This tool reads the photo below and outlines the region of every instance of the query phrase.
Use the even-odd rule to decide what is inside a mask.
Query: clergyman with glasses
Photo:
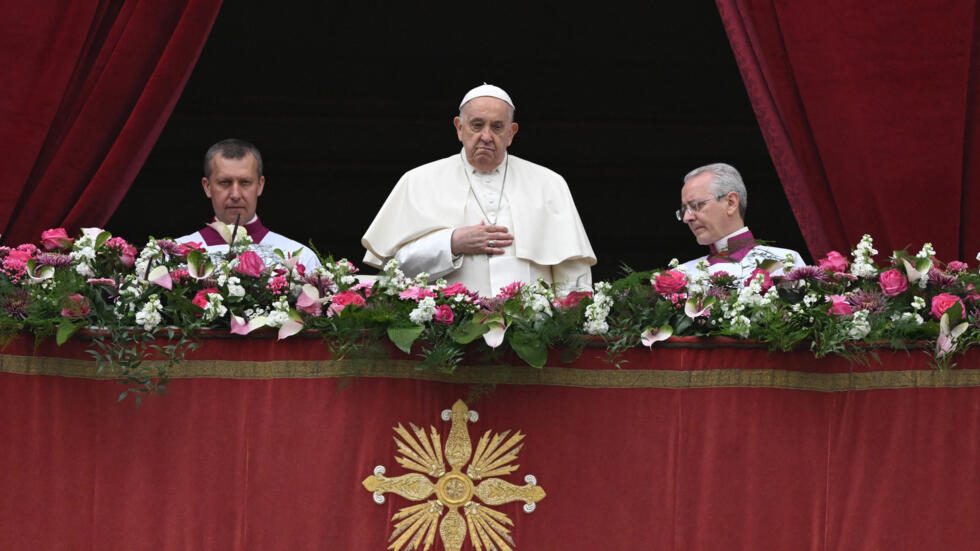
[[[395,186],[362,239],[367,264],[381,269],[391,258],[398,261],[403,272],[411,278],[424,271],[432,282],[441,277],[452,283],[459,283],[483,296],[496,296],[502,288],[514,282],[530,283],[542,278],[553,285],[559,295],[591,289],[591,267],[597,261],[565,180],[558,173],[507,153],[519,126],[514,120],[514,104],[509,95],[497,86],[485,84],[470,90],[463,98],[453,122],[463,149],[456,154],[407,171]]]
[[[757,243],[753,235],[744,222],[747,206],[747,191],[740,174],[733,166],[723,163],[714,163],[697,168],[685,175],[681,195],[681,206],[675,213],[678,220],[684,222],[691,230],[699,244],[708,246],[709,254],[682,264],[679,268],[690,274],[701,268],[711,274],[722,271],[741,279],[747,277],[765,260],[773,260],[782,263],[782,269],[772,270],[772,275],[778,275],[795,267],[803,266],[804,262],[799,253],[789,249],[774,247]]]

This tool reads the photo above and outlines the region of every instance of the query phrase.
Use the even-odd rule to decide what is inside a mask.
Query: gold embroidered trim
[[[215,378],[248,379],[365,377],[407,379],[468,384],[505,384],[563,386],[590,388],[663,388],[670,389],[693,388],[748,387],[828,391],[912,388],[935,388],[980,386],[980,369],[880,371],[843,373],[817,373],[776,369],[715,369],[682,371],[643,369],[582,369],[559,367],[536,369],[526,366],[492,365],[459,367],[453,375],[434,370],[419,370],[415,361],[380,359],[345,359],[341,360],[251,362],[219,360],[186,360],[170,369],[171,378]],[[97,374],[95,361],[0,354],[0,372],[98,379],[113,379],[108,374]]]

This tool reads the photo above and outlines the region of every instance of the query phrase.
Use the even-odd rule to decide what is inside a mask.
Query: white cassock
[[[480,172],[466,161],[462,153],[412,169],[399,180],[361,240],[366,252],[363,262],[379,269],[392,257],[399,261],[402,270],[410,277],[425,271],[432,280],[440,277],[460,283],[484,296],[493,296],[504,286],[516,281],[528,283],[541,278],[555,285],[560,294],[581,290],[591,290],[591,268],[596,259],[565,180],[549,169],[508,154],[504,162],[491,172]],[[482,222],[507,227],[515,241],[500,255],[451,255],[451,234],[457,228]]]
[[[266,265],[281,262],[281,258],[274,253],[276,249],[287,255],[299,251],[300,263],[310,270],[321,265],[316,254],[298,242],[271,231],[263,227],[257,216],[244,226],[254,241],[250,248],[262,258]],[[191,242],[202,243],[210,256],[219,256],[228,252],[228,244],[221,239],[213,229],[206,227],[201,230],[176,239],[176,243],[186,243]]]
[[[737,262],[718,262],[707,266],[708,275],[723,271],[740,279],[747,278],[764,260],[776,260],[784,263],[783,268],[773,271],[771,275],[782,275],[796,267],[804,266],[805,264],[800,254],[793,250],[765,245],[755,245]],[[749,231],[746,226],[718,240],[713,244],[716,250],[723,251],[728,249],[728,240]],[[708,254],[681,264],[677,269],[682,270],[689,274],[693,274],[699,262],[708,260]],[[792,263],[786,263],[788,256],[792,256]]]

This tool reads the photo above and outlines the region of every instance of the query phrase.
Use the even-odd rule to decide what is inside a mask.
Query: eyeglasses
[[[709,202],[713,200],[718,200],[727,196],[729,194],[725,193],[717,195],[712,198],[696,201],[692,201],[682,205],[679,209],[675,211],[675,216],[678,221],[682,221],[687,212],[697,213]]]

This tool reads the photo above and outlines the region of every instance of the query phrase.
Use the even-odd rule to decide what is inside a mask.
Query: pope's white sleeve
[[[558,295],[563,296],[574,291],[592,291],[592,282],[591,267],[587,259],[570,259],[562,262],[556,265],[552,266],[552,276]]]
[[[399,262],[401,270],[409,277],[414,277],[421,272],[425,272],[429,274],[431,281],[462,267],[462,256],[454,258],[451,249],[451,239],[454,228],[449,228],[430,233],[404,245],[395,254],[395,259]]]

